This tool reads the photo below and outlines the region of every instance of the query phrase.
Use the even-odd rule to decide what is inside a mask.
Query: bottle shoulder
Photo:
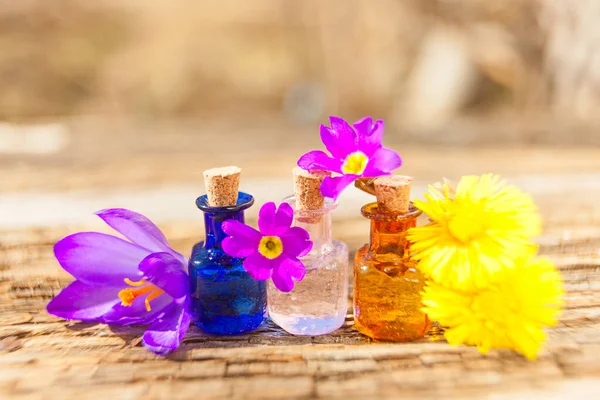
[[[241,259],[229,256],[224,252],[220,246],[208,248],[204,247],[204,242],[198,242],[193,248],[189,260],[189,266],[195,268],[204,268],[209,266],[214,267],[214,266],[223,267],[231,267],[238,264],[241,264]]]
[[[332,246],[333,250],[331,251],[347,251],[349,250],[348,245],[344,242],[337,240],[332,240]]]
[[[333,240],[328,244],[323,246],[317,250],[313,249],[309,255],[309,256],[320,257],[336,257],[345,254],[346,258],[349,253],[349,249],[346,243],[337,240]]]
[[[376,270],[382,272],[391,277],[411,277],[411,279],[424,279],[422,272],[417,268],[416,264],[408,255],[401,256],[395,253],[370,253],[368,244],[357,251],[355,259],[355,268],[361,269],[362,273]]]
[[[195,243],[192,248],[190,255],[190,259],[191,259],[197,254],[203,251],[205,242],[204,241],[200,241],[200,242]]]

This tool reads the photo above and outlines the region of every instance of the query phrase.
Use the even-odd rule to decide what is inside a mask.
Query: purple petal
[[[292,259],[285,257],[276,258],[276,266],[273,271],[272,278],[274,284],[281,292],[290,292],[294,287],[294,280],[299,282],[304,278],[306,271],[304,264],[299,259]]]
[[[260,254],[261,253],[256,252],[246,258],[243,262],[244,269],[251,275],[253,279],[258,280],[265,280],[270,278],[271,276],[273,265],[273,260],[270,260]]]
[[[275,225],[276,206],[274,202],[267,202],[259,209],[258,224],[259,230],[262,235],[271,235]]]
[[[382,147],[382,137],[384,130],[384,121],[378,119],[375,124],[366,131],[359,131],[358,143],[359,141],[358,149],[368,156],[371,157],[378,149]]]
[[[226,237],[222,242],[222,248],[224,252],[228,255],[232,257],[246,257],[252,254],[257,251],[258,244],[249,243],[248,241],[234,237]]]
[[[291,225],[293,221],[293,208],[287,203],[281,203],[277,210],[274,202],[268,202],[263,205],[259,211],[258,226],[261,234],[268,236],[278,236],[285,232]]]
[[[292,206],[286,202],[284,202],[279,205],[275,217],[275,225],[278,231],[278,234],[285,232],[291,225],[293,221],[294,212]]]
[[[223,229],[230,237],[225,238],[222,242],[222,247],[225,253],[233,257],[246,257],[257,251],[258,246],[262,237],[260,233],[253,228],[236,220],[227,220],[222,225]]]
[[[360,138],[361,135],[365,136],[370,134],[373,126],[372,118],[370,117],[366,117],[362,119],[357,121],[353,124],[353,126]]]
[[[319,150],[315,150],[302,155],[298,161],[297,165],[301,168],[308,171],[320,170],[341,173],[342,160],[340,160],[329,157],[325,152]]]
[[[123,287],[125,277],[134,280],[141,278],[141,273],[137,268],[139,264],[149,253],[146,249],[116,237],[96,232],[80,232],[66,237],[55,244],[54,249],[55,256],[60,264],[65,270],[83,283],[102,286]]]
[[[168,252],[180,260],[184,264],[188,264],[185,257],[171,248],[166,238],[157,226],[144,216],[133,211],[121,208],[100,210],[96,214],[110,226],[134,243],[149,250],[149,252]]]
[[[320,134],[322,142],[333,157],[341,160],[345,159],[347,155],[357,150],[357,135],[353,128],[342,119],[335,117],[330,117],[331,124],[331,128],[323,125],[320,126]]]
[[[102,317],[101,322],[114,325],[148,324],[153,322],[157,318],[163,316],[173,303],[173,299],[168,294],[164,294],[150,302],[151,310],[147,311],[145,304],[145,296],[135,299],[131,306],[123,306],[121,303],[117,304],[108,312]]]
[[[386,148],[381,148],[375,151],[368,164],[363,174],[364,177],[375,177],[384,175],[388,175],[395,169],[401,166],[402,162],[400,156],[393,150]]]
[[[325,177],[321,185],[320,189],[323,196],[332,198],[336,200],[343,190],[358,178],[360,176],[354,175],[344,175],[339,177]]]
[[[143,343],[146,348],[152,352],[159,355],[165,355],[177,349],[181,343],[189,327],[190,321],[190,317],[183,308],[173,305],[171,309],[163,316],[154,321],[146,331],[143,336]]]
[[[222,227],[223,229],[228,235],[238,237],[238,238],[250,241],[255,241],[258,243],[262,237],[260,233],[255,229],[237,220],[230,219],[223,222]]]
[[[143,278],[163,290],[174,299],[174,302],[179,305],[184,304],[188,291],[188,277],[180,261],[168,253],[163,252],[161,253],[153,253],[146,257],[139,265],[139,269],[143,274]]]
[[[280,236],[283,246],[283,251],[289,256],[295,258],[304,256],[309,253],[314,243],[310,239],[309,233],[304,229],[300,227],[293,227]]]
[[[66,319],[85,321],[99,321],[102,316],[111,310],[114,305],[120,303],[118,295],[119,288],[92,286],[88,285],[76,280],[63,289],[57,296],[53,298],[47,306],[48,313]]]

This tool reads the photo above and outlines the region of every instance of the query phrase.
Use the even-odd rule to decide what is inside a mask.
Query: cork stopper
[[[325,202],[325,198],[321,195],[320,188],[322,182],[325,177],[330,176],[330,173],[326,171],[318,171],[308,172],[296,166],[293,170],[295,188],[296,210],[314,210],[323,209]]]
[[[204,177],[208,200],[208,204],[213,207],[222,207],[233,206],[237,204],[238,192],[240,179],[241,169],[235,166],[229,166],[225,167],[209,169],[204,171]]]
[[[410,199],[410,193],[412,181],[412,177],[406,176],[394,175],[392,176],[386,176],[377,178],[374,182],[374,188],[379,208],[384,212],[402,213],[406,213],[409,211]]]

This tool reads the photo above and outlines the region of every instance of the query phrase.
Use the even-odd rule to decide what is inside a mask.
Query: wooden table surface
[[[234,163],[244,168],[244,177],[264,199],[279,199],[291,189],[290,170],[299,154],[319,145],[315,134],[299,128],[288,133],[248,130],[232,134],[230,127],[153,127],[141,133],[105,134],[107,127],[89,129],[79,124],[67,124],[69,141],[64,149],[45,155],[1,155],[0,190],[0,399],[63,399],[254,398],[293,399],[324,398],[366,399],[407,397],[494,398],[521,399],[597,398],[600,394],[600,154],[599,148],[510,147],[432,148],[402,145],[401,137],[389,136],[386,143],[404,155],[402,173],[414,176],[418,184],[412,197],[421,197],[425,184],[445,176],[454,179],[466,173],[498,172],[534,195],[545,221],[544,233],[538,240],[542,253],[554,259],[565,280],[566,307],[557,326],[549,330],[550,339],[536,362],[530,362],[509,351],[492,351],[484,356],[472,347],[450,347],[435,327],[423,341],[405,344],[374,342],[354,331],[350,308],[344,326],[333,334],[315,337],[290,336],[269,322],[256,333],[234,337],[207,336],[193,326],[180,349],[165,359],[147,352],[140,344],[141,327],[113,327],[61,320],[45,313],[45,304],[72,280],[53,259],[52,245],[63,236],[83,229],[110,232],[90,215],[97,208],[121,206],[147,210],[177,249],[187,255],[193,243],[202,239],[201,217],[189,194],[202,192],[202,169]],[[349,190],[334,222],[334,234],[355,250],[368,239],[368,226],[357,210],[363,198]],[[179,210],[167,199],[183,197],[190,208]],[[227,153],[222,140],[230,141]],[[118,125],[124,133],[132,129]]]

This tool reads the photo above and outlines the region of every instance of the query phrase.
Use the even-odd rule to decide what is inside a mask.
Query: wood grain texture
[[[541,253],[553,258],[564,277],[567,303],[558,325],[549,331],[550,339],[536,362],[530,362],[509,351],[492,351],[484,356],[472,347],[450,347],[443,339],[440,329],[435,326],[424,341],[402,344],[372,341],[353,330],[350,307],[344,327],[331,335],[315,337],[291,336],[269,323],[253,334],[233,337],[208,336],[192,326],[180,350],[165,359],[147,352],[139,343],[143,327],[112,327],[61,320],[45,313],[45,304],[72,280],[53,259],[52,244],[74,230],[91,229],[87,224],[0,231],[0,399],[186,399],[320,399],[435,398],[480,398],[484,396],[520,399],[594,398],[600,390],[600,183],[600,153],[597,149],[572,149],[564,151],[539,148],[512,150],[500,149],[474,150],[456,149],[448,151],[414,148],[419,157],[411,166],[410,174],[424,180],[442,173],[450,177],[465,170],[502,172],[516,178],[522,170],[530,177],[521,181],[525,190],[532,191],[546,222],[543,236],[539,238]],[[11,166],[9,179],[0,181],[0,188],[17,193],[26,178],[42,182],[44,173],[38,166],[48,166],[48,176],[69,169],[68,179],[52,188],[58,190],[89,186],[90,166],[80,159],[69,166],[48,158]],[[124,156],[103,168],[116,171],[127,162],[129,174],[112,175],[113,183],[97,175],[93,184],[130,187],[135,184],[132,176],[154,157],[155,165],[166,166],[177,158],[168,154],[159,157],[150,149],[128,160]],[[190,221],[172,221],[159,224],[175,248],[187,254],[201,231],[200,218]],[[359,217],[350,217],[334,222],[335,235],[354,249],[367,240],[367,224]],[[143,186],[155,179],[156,187],[181,171],[191,169],[180,167],[145,169]],[[262,168],[261,151],[246,157],[249,172],[267,178],[279,173],[279,168]],[[283,149],[273,161],[285,168],[295,151]],[[181,150],[176,162],[192,161],[193,150]],[[193,173],[201,178],[202,165]]]

